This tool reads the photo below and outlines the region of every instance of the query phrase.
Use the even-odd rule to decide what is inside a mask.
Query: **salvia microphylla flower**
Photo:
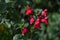
[[[42,24],[43,23],[48,24],[48,19],[41,19]]]
[[[41,28],[40,23],[40,19],[38,17],[37,20],[35,22],[34,27],[37,28]]]
[[[25,13],[26,15],[30,15],[33,14],[33,11],[31,7],[29,6],[26,7],[27,9]]]
[[[48,24],[48,18],[47,9],[43,10],[45,11],[42,11],[41,15],[42,15],[45,17],[41,19],[41,23],[42,22],[46,24]],[[43,16],[39,17],[41,18]]]
[[[34,20],[33,16],[31,14],[30,16],[30,24],[33,24]]]
[[[42,16],[37,17],[41,20],[39,21],[43,23],[47,22],[47,19],[49,18],[45,18],[45,17],[41,15]]]
[[[47,9],[46,9],[42,11],[41,15],[46,16],[48,16],[47,11]]]
[[[27,27],[23,27],[25,28],[21,31],[23,36],[25,34],[28,32],[28,28]]]

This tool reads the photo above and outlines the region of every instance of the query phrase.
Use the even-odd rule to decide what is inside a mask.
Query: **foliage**
[[[48,40],[46,39],[51,40],[60,40],[60,24],[59,26],[60,22],[60,17],[59,19],[60,15],[59,13],[60,11],[60,0],[23,0],[25,1],[21,0],[7,0],[9,1],[5,0],[6,1],[2,0],[0,2],[0,40]],[[26,7],[28,5],[33,9],[34,13],[33,18],[34,16],[35,21],[36,20],[38,15],[46,8],[48,9],[48,20],[49,22],[48,27],[45,27],[45,24],[42,23],[41,26],[42,26],[42,30],[40,29],[34,29],[34,26],[30,25],[27,20],[29,20],[29,16],[25,17]],[[27,32],[25,35],[22,35],[21,31],[24,27],[25,26],[29,28],[28,34]],[[45,32],[46,29],[46,34]]]

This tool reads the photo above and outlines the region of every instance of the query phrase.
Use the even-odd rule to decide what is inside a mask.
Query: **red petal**
[[[28,30],[25,26],[24,28],[21,32],[23,33],[21,34],[24,34],[28,32]]]
[[[40,24],[40,20],[38,18],[35,22],[34,27],[36,28],[40,28],[41,27]]]
[[[48,19],[47,20],[46,18],[45,23],[48,24]]]
[[[41,23],[42,21],[44,24],[45,20],[46,19],[41,19]]]
[[[47,11],[47,9],[46,9],[42,11],[41,15],[46,16],[48,16]]]
[[[35,21],[34,20],[32,17],[30,20],[30,24],[31,24]]]
[[[27,9],[25,13],[27,15],[33,14],[33,10],[28,6],[27,5]]]
[[[42,22],[46,24],[48,24],[48,19],[41,19],[41,23]]]

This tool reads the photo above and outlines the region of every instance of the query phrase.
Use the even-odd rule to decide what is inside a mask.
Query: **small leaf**
[[[25,25],[24,26],[28,27],[29,25],[29,23],[25,23]]]
[[[8,28],[11,28],[11,24],[7,22],[5,22]]]
[[[38,5],[41,1],[42,0],[36,0],[36,2]]]
[[[11,1],[9,0],[5,0],[6,3],[9,3]]]
[[[20,39],[24,40],[22,38],[22,35],[20,34],[16,34],[13,38],[13,40],[22,40]]]
[[[19,28],[22,28],[24,24],[18,24]]]

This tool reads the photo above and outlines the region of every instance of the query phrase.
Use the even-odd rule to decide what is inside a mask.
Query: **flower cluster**
[[[44,9],[38,17],[37,15],[36,21],[33,16],[34,12],[32,8],[29,6],[27,6],[26,9],[27,9],[25,13],[26,17],[28,15],[30,15],[29,19],[30,17],[29,22],[29,24],[32,25],[33,23],[34,28],[39,29],[37,28],[41,28],[41,25],[39,24],[44,23],[47,25],[48,25],[48,18],[47,9]],[[20,32],[22,32],[22,36],[23,35],[28,32],[28,28],[27,27],[23,27],[25,28]]]

